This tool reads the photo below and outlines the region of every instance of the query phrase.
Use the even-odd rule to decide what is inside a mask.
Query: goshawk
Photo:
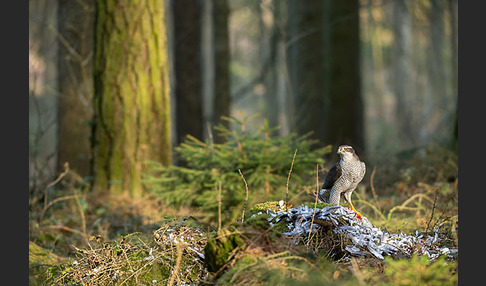
[[[345,200],[349,203],[353,211],[357,213],[358,217],[362,217],[360,213],[356,211],[351,201],[351,194],[362,180],[366,171],[365,163],[360,161],[353,148],[347,145],[340,145],[337,152],[341,156],[341,160],[332,165],[327,175],[324,183],[318,195],[319,201],[335,205],[339,205],[341,195],[343,195]]]

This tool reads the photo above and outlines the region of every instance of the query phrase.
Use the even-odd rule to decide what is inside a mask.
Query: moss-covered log
[[[238,233],[223,232],[218,234],[218,236],[208,240],[204,250],[205,257],[205,261],[208,271],[212,272],[216,272],[222,268],[234,255],[238,250],[237,248],[240,247],[240,251],[244,245],[244,241]]]
[[[43,248],[35,243],[29,240],[29,285],[46,285],[47,275],[46,269],[47,271],[51,265],[53,266],[66,261],[66,259],[55,254],[51,251]]]
[[[94,190],[108,190],[118,193],[127,191],[134,196],[140,196],[142,192],[141,175],[144,160],[149,159],[158,161],[165,165],[171,164],[170,109],[166,33],[163,2],[157,1],[100,0],[96,2],[95,33],[94,84],[95,91],[94,100],[95,112],[94,139]]]

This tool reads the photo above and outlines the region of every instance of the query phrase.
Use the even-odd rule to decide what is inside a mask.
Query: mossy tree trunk
[[[69,163],[71,168],[82,176],[88,176],[90,172],[91,151],[89,122],[93,116],[92,98],[93,94],[93,71],[92,67],[94,11],[94,0],[81,2],[69,0],[58,1],[59,53],[59,88],[58,111],[58,169],[62,170],[65,162]]]
[[[170,108],[166,32],[163,1],[98,0],[96,4],[94,70],[94,100],[95,114],[93,160],[94,190],[108,190],[115,193],[128,192],[133,196],[139,196],[143,193],[141,181],[144,159],[156,160],[167,166],[171,163]]]

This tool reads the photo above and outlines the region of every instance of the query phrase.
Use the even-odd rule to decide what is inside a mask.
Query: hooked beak
[[[344,154],[343,148],[340,147],[340,149],[339,147],[337,153],[340,154]]]

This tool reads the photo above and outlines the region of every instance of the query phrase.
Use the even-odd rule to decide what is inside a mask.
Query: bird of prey
[[[366,171],[365,163],[360,161],[353,148],[347,145],[340,145],[337,152],[340,156],[340,161],[339,161],[332,165],[325,179],[325,181],[318,195],[319,201],[331,204],[332,205],[339,205],[341,195],[343,195],[345,200],[350,204],[352,210],[356,212],[358,217],[361,218],[361,214],[355,209],[351,201],[351,195],[364,176]]]

